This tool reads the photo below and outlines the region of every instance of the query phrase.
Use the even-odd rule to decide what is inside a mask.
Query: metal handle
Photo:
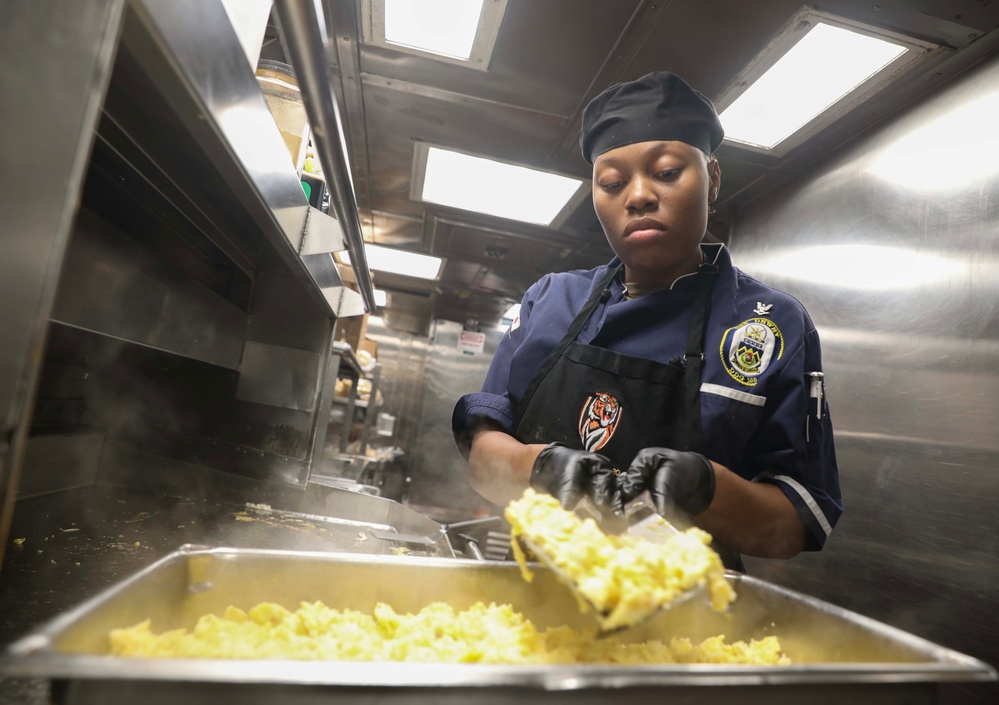
[[[466,529],[471,527],[475,527],[494,524],[499,524],[503,519],[499,516],[489,516],[486,517],[452,523],[447,525],[447,530]]]
[[[342,127],[330,87],[325,50],[327,43],[325,20],[318,0],[275,0],[275,5],[291,62],[294,67],[320,160],[330,177],[327,181],[330,187],[331,205],[346,237],[351,254],[351,264],[366,308],[370,312],[376,309],[370,272],[368,267],[343,136]]]
[[[478,544],[478,541],[473,537],[463,533],[457,535],[466,542],[466,546],[468,550],[472,555],[474,559],[481,561],[485,561],[485,557]]]

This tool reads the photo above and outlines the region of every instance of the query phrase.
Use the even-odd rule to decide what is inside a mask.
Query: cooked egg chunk
[[[505,514],[512,527],[512,546],[523,575],[529,582],[533,577],[517,539],[521,535],[539,548],[599,613],[602,628],[606,630],[629,626],[692,589],[706,585],[713,609],[723,612],[735,598],[735,593],[725,577],[721,558],[710,547],[711,536],[700,529],[692,528],[677,534],[660,543],[625,535],[605,535],[592,519],[583,519],[561,507],[554,497],[527,489],[522,498],[509,504]]]

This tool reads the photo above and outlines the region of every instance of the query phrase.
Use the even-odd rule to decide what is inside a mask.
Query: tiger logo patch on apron
[[[622,408],[617,398],[609,394],[597,391],[594,395],[589,396],[581,411],[579,422],[579,435],[585,450],[595,452],[605,446],[611,439],[621,419]]]

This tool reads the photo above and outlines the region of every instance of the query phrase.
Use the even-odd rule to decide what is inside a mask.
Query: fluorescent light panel
[[[379,289],[373,289],[375,304],[378,307],[382,307],[386,306],[387,302],[387,291]]]
[[[478,71],[487,71],[503,20],[508,0],[361,0],[361,28],[363,40],[372,45]]]
[[[728,107],[720,115],[727,139],[767,149],[771,149],[806,125],[841,98],[909,51],[905,46],[819,21],[780,59]]]
[[[481,14],[483,0],[385,0],[385,40],[389,43],[412,48],[443,56],[466,60],[470,57]]]
[[[374,270],[432,280],[437,279],[441,268],[442,258],[379,246],[368,243],[364,248],[370,270]],[[344,264],[351,265],[349,252],[343,251],[337,254]]]
[[[577,179],[433,147],[428,149],[421,199],[433,203],[534,224],[550,225],[580,188],[583,182]]]

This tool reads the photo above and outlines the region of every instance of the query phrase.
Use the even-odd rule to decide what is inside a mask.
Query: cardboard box
[[[360,343],[357,349],[367,351],[373,358],[377,358],[378,344],[370,339],[365,337]]]
[[[361,343],[365,338],[368,320],[368,313],[360,316],[344,317],[337,320],[335,332],[335,340],[348,343],[355,352],[360,349],[359,347]]]

